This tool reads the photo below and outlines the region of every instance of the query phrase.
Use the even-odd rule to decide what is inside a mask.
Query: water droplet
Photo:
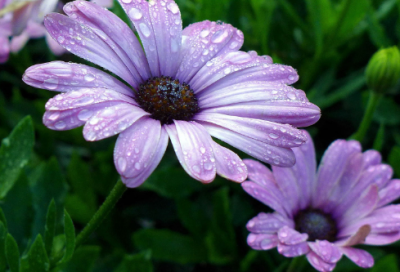
[[[141,168],[141,164],[138,162],[136,162],[135,165],[135,169],[140,170]]]
[[[60,115],[60,113],[59,112],[55,112],[51,114],[48,118],[48,119],[53,121],[57,120]]]
[[[270,138],[275,139],[279,138],[279,135],[272,133],[270,133],[269,136]]]
[[[287,97],[292,100],[295,100],[296,99],[296,95],[293,93],[291,92],[287,94]]]
[[[173,52],[177,52],[178,50],[178,44],[175,39],[171,39],[171,51]]]
[[[94,80],[95,80],[95,76],[93,74],[89,73],[85,75],[84,78],[85,81],[90,82]]]
[[[93,114],[93,112],[89,110],[85,109],[81,111],[78,114],[78,119],[82,121],[87,121]]]
[[[140,151],[138,148],[135,148],[134,151],[137,155]]]
[[[208,30],[203,30],[202,32],[201,30],[200,36],[203,38],[207,37],[209,35],[210,31]]]
[[[291,81],[295,80],[295,76],[291,75],[290,76],[289,74],[288,79]]]
[[[208,171],[213,169],[213,164],[209,162],[205,162],[207,163],[204,163],[204,166],[205,170],[209,170]]]
[[[208,49],[205,49],[202,54],[204,55],[208,55],[209,51]]]
[[[126,170],[127,163],[125,159],[126,158],[120,157],[118,159],[118,166],[120,171],[123,172]]]
[[[75,102],[75,106],[82,106],[87,105],[93,102],[95,100],[91,97],[84,97],[80,99]]]
[[[229,47],[230,49],[234,49],[238,46],[238,42],[235,41],[231,43]]]
[[[63,36],[59,36],[57,39],[58,43],[61,44],[65,41],[65,38]]]
[[[150,30],[146,24],[145,23],[141,23],[140,22],[139,27],[142,33],[145,37],[149,37],[151,34]]]
[[[55,124],[55,128],[60,129],[64,129],[66,127],[66,123],[64,121],[60,121]]]
[[[194,165],[193,167],[192,165],[192,169],[195,173],[199,174],[200,172],[200,167],[198,165]]]
[[[97,123],[101,120],[100,119],[96,117],[92,117],[94,118],[90,118],[92,119],[88,122],[92,125],[94,125],[99,124]]]
[[[58,86],[58,78],[51,78],[44,80],[44,87],[50,90],[53,90],[57,88]]]
[[[143,15],[141,11],[139,9],[135,8],[131,8],[128,13],[130,18],[135,21],[139,20],[141,19]]]
[[[225,69],[224,70],[224,74],[227,75],[231,72],[231,68],[229,67]]]
[[[107,108],[103,110],[100,115],[103,117],[112,117],[116,115],[116,113],[114,109],[110,108]]]
[[[127,4],[131,3],[132,0],[122,0],[123,3]]]
[[[225,30],[220,30],[213,34],[213,35],[211,39],[212,42],[215,43],[220,43],[224,41],[228,36],[228,32]]]
[[[200,151],[203,155],[206,151],[207,150],[203,147],[200,147]]]
[[[179,11],[179,9],[176,3],[172,2],[170,2],[167,6],[168,10],[170,10],[173,14],[177,14]]]

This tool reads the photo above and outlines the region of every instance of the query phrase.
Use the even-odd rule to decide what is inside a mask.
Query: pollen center
[[[154,77],[149,79],[144,83],[140,85],[139,89],[136,93],[135,99],[142,109],[143,109],[151,114],[153,119],[160,120],[162,124],[169,124],[173,123],[173,120],[182,120],[189,121],[199,110],[197,98],[193,91],[188,84],[179,82],[179,80],[169,77],[163,76],[161,77]]]
[[[332,242],[336,241],[337,229],[336,223],[330,215],[325,213],[318,209],[307,209],[299,212],[295,217],[295,229],[301,233],[307,233],[309,237],[308,241],[322,240],[326,240]]]

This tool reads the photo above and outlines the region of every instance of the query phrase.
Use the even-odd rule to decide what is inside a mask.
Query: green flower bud
[[[366,73],[366,79],[368,87],[374,91],[378,93],[385,93],[395,86],[400,78],[400,53],[397,47],[394,46],[389,48],[379,50],[373,55],[369,62],[367,66]]]

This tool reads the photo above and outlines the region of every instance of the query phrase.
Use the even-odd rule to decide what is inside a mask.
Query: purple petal
[[[278,239],[276,234],[256,234],[250,233],[247,238],[247,242],[250,247],[256,250],[268,250],[273,248],[277,246],[278,244]]]
[[[279,229],[285,226],[288,226],[289,228],[293,228],[294,224],[293,220],[289,219],[286,217],[278,213],[259,213],[256,217],[252,218],[246,225],[246,227],[250,232],[255,233],[277,233]]]
[[[239,149],[253,157],[262,161],[270,164],[279,166],[286,167],[294,165],[295,161],[294,153],[291,149],[273,146],[256,140],[230,130],[216,126],[212,124],[207,123],[203,123],[203,125],[211,135],[229,144],[234,147]]]
[[[154,164],[158,165],[159,159],[152,162],[153,157],[158,158],[159,154],[155,155],[157,151],[165,151],[165,136],[162,132],[160,121],[145,117],[140,119],[127,129],[121,133],[117,140],[114,152],[114,163],[118,172],[125,180],[128,187],[136,187],[144,180],[142,175],[143,173],[150,174],[146,169],[150,167],[153,168]],[[165,152],[161,152],[161,156]]]
[[[30,20],[27,25],[27,26],[26,30],[25,30],[30,38],[39,38],[44,37],[47,32],[46,28],[44,27],[42,23],[39,23],[32,20]]]
[[[368,150],[363,153],[364,161],[364,169],[367,169],[368,167],[376,165],[381,164],[382,159],[380,154],[378,151],[374,150]]]
[[[400,231],[397,232],[385,234],[370,234],[366,239],[365,244],[370,245],[387,245],[396,242],[400,240]]]
[[[86,121],[99,111],[105,108],[110,107],[117,105],[122,103],[119,101],[113,101],[109,102],[104,102],[92,105],[88,105],[77,108],[59,111],[56,110],[46,111],[43,117],[43,121],[44,125],[51,129],[56,130],[67,130],[79,127],[86,123]]]
[[[211,123],[227,129],[232,130],[243,135],[268,144],[279,147],[284,147],[288,148],[298,146],[305,142],[306,138],[301,131],[289,125],[281,124],[257,119],[238,117],[213,113],[199,113],[194,116],[195,120]]]
[[[147,61],[142,48],[136,37],[130,28],[117,16],[111,12],[93,3],[85,1],[75,1],[65,4],[64,9],[65,13],[71,18],[89,27],[107,44],[112,48],[126,66],[137,85],[132,85],[136,90],[139,86],[139,84],[150,77],[150,73]]]
[[[289,245],[280,243],[279,242],[277,248],[279,253],[286,257],[297,257],[306,254],[310,251],[310,249],[307,242],[303,242],[293,245]]]
[[[300,195],[301,189],[297,183],[297,178],[292,168],[293,167],[280,167],[272,166],[272,171],[275,178],[276,183],[288,203],[288,205],[292,214],[296,214],[300,208],[299,203],[301,198],[305,198],[307,196]],[[299,162],[297,157],[295,166]]]
[[[168,135],[163,127],[161,129],[160,139],[154,152],[154,154],[151,158],[147,157],[148,160],[144,162],[145,166],[147,163],[147,167],[143,167],[142,172],[138,175],[132,178],[128,178],[122,177],[122,179],[126,186],[132,188],[140,186],[151,174],[155,169],[158,165],[162,158],[164,154],[168,144]],[[131,167],[137,167],[136,161]],[[133,153],[134,151],[137,149],[133,149]],[[133,161],[130,162],[133,163]]]
[[[50,35],[62,46],[76,55],[109,70],[117,75],[133,86],[137,84],[128,69],[116,53],[89,27],[71,19],[66,16],[56,13],[51,13],[45,17],[44,23]]]
[[[190,25],[183,30],[182,35],[182,54],[181,56],[182,60],[177,75],[178,79],[184,82],[189,82],[192,77],[205,65],[205,63],[217,56],[230,52],[238,50],[242,46],[244,39],[243,33],[237,29],[228,24],[219,24],[215,22],[204,21]]]
[[[46,40],[46,41],[50,49],[53,53],[54,55],[59,56],[66,52],[67,50],[58,44],[58,42],[53,39],[47,31],[46,32],[46,36],[45,34]]]
[[[313,252],[317,254],[324,262],[330,263],[334,263],[338,262],[341,258],[342,257],[342,253],[336,245],[329,242],[325,240],[319,241],[321,240],[316,240],[316,242],[310,242],[308,243]]]
[[[357,231],[357,232],[346,239],[342,241],[334,243],[340,246],[351,246],[364,243],[366,238],[370,233],[371,231],[371,226],[369,225],[362,225]]]
[[[288,209],[286,204],[285,199],[277,187],[274,183],[270,183],[266,186],[262,186],[254,182],[248,181],[242,182],[242,188],[249,194],[254,198],[258,200],[271,208],[281,214],[290,216],[292,215],[288,213]]]
[[[108,8],[112,8],[114,3],[113,0],[91,0],[92,2],[97,4],[103,7]]]
[[[237,154],[226,148],[218,144],[212,140],[212,146],[214,154],[217,174],[227,179],[238,182],[243,182],[247,177],[247,170],[246,166]]]
[[[247,82],[242,82],[208,92],[200,92],[198,95],[200,108],[204,109],[209,108],[227,106],[234,104],[240,103],[260,101],[276,101],[280,100],[285,101],[289,100],[304,102],[309,102],[305,94],[302,90],[298,90],[290,86],[273,82],[257,81],[251,81]]]
[[[189,82],[190,85],[196,93],[205,92],[212,92],[216,90],[242,82],[251,81],[265,81],[288,84],[292,84],[298,80],[298,76],[296,71],[292,67],[278,64],[270,64],[269,60],[266,60],[261,57],[241,51],[226,53],[215,58],[206,63]]]
[[[136,106],[126,103],[121,103],[112,107],[108,107],[98,112],[88,121],[84,127],[83,132],[84,138],[88,141],[97,141],[109,137],[113,136],[123,131],[134,123],[142,117],[150,114],[144,111],[140,108]]]
[[[73,91],[56,95],[56,96],[49,100],[48,101],[45,106],[46,110],[50,111],[59,110],[65,110],[69,109],[80,108],[84,106],[93,105],[104,102],[116,101],[125,102],[136,106],[136,103],[133,99],[129,97],[114,91],[108,89],[94,88],[89,89],[81,89],[78,91]]]
[[[272,173],[266,166],[259,162],[251,159],[245,159],[243,161],[247,167],[248,173],[248,179],[263,186],[267,186],[271,182],[276,184],[276,182]]]
[[[211,143],[212,139],[206,130],[199,124],[195,122],[190,122],[174,120],[174,125],[169,125],[165,126],[175,150],[176,153],[181,164],[187,173],[192,177],[204,183],[208,183],[214,180],[216,173],[216,167],[215,160]]]
[[[393,179],[395,180],[391,180],[387,186],[379,191],[379,201],[377,206],[380,207],[381,207],[399,198],[400,196],[400,180],[398,179]]]
[[[140,37],[141,42],[144,48],[149,65],[150,70],[153,77],[157,77],[161,75],[158,52],[157,47],[157,42],[154,28],[153,27],[150,15],[149,2],[145,1],[137,0],[126,0],[128,1],[119,0],[120,5],[121,5],[130,19],[138,33]]]
[[[215,108],[205,109],[203,112],[219,113],[224,114],[242,117],[261,119],[279,123],[286,123],[298,127],[307,127],[317,122],[321,115],[320,109],[315,105],[309,102],[287,101],[278,100],[276,101],[261,101],[242,103]]]
[[[316,270],[325,272],[328,271],[333,271],[336,265],[336,263],[328,263],[322,260],[317,254],[312,251],[310,251],[306,256],[309,262]]]
[[[281,243],[287,245],[294,245],[307,241],[308,237],[308,234],[299,233],[299,232],[288,226],[284,226],[278,230],[278,238],[280,242]]]
[[[349,159],[352,154],[361,152],[361,147],[359,143],[354,141],[337,140],[333,142],[325,152],[320,164],[317,176],[317,186],[315,189],[313,197],[314,197],[313,202],[315,207],[321,207],[329,198],[330,193],[340,180],[345,170],[348,163]]]
[[[38,1],[33,2],[27,1],[23,6],[14,11],[13,14],[11,26],[12,26],[12,34],[13,36],[17,36],[21,34],[25,29],[29,20],[30,20],[37,11],[38,8],[41,3],[42,2]]]
[[[18,52],[25,46],[29,39],[30,38],[27,32],[25,31],[23,31],[20,35],[16,36],[13,36],[10,43],[10,51],[14,53],[16,53]]]
[[[373,257],[369,253],[364,250],[348,247],[341,247],[341,250],[345,256],[346,256],[352,261],[359,266],[363,268],[369,268],[373,267],[374,263],[374,261]]]
[[[129,96],[133,96],[133,91],[125,85],[115,78],[100,70],[83,64],[68,63],[60,61],[54,61],[52,62],[30,66],[25,72],[23,76],[23,81],[27,84],[34,87],[54,91],[65,92],[77,90],[84,88],[103,88],[112,90]]]
[[[8,37],[4,37],[0,36],[0,63],[4,63],[8,60],[10,49]]]

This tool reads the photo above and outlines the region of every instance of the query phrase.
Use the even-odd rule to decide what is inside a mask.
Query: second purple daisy
[[[130,18],[141,39],[141,44],[131,29],[117,16],[95,4],[84,1],[69,2],[63,9],[68,16],[54,13],[46,16],[45,25],[51,36],[67,50],[110,71],[122,79],[125,83],[98,69],[84,65],[57,61],[30,67],[22,79],[29,85],[62,93],[47,102],[43,121],[47,127],[57,130],[68,130],[84,125],[83,133],[86,140],[95,141],[121,133],[115,146],[114,161],[123,182],[129,187],[137,187],[151,174],[161,160],[170,138],[180,162],[190,176],[205,183],[212,181],[217,173],[230,180],[241,182],[247,177],[247,168],[236,154],[212,140],[211,135],[265,162],[282,166],[291,166],[296,162],[292,148],[305,143],[306,136],[296,128],[314,124],[320,118],[320,111],[318,107],[308,102],[304,92],[289,86],[298,80],[298,75],[292,67],[272,63],[271,57],[258,56],[255,52],[238,51],[244,40],[242,32],[228,24],[205,21],[193,24],[182,30],[182,22],[178,5],[173,1],[120,0],[120,3]]]

